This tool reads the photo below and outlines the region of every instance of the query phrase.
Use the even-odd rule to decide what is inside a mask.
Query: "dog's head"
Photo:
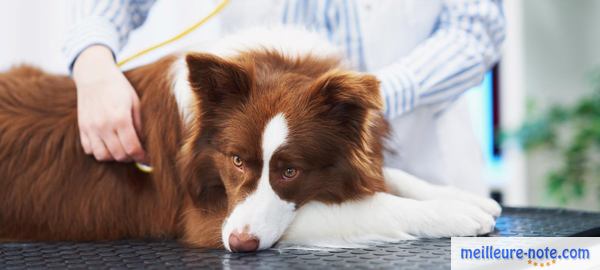
[[[196,125],[199,129],[192,139],[196,157],[191,159],[189,171],[196,171],[192,185],[198,203],[215,204],[215,194],[221,192],[220,200],[226,213],[221,230],[221,239],[227,249],[233,251],[252,251],[271,247],[282,235],[294,218],[296,209],[310,201],[337,203],[361,197],[383,189],[382,171],[382,141],[388,129],[380,113],[381,105],[377,80],[373,76],[336,69],[337,63],[334,59],[320,59],[312,57],[289,59],[275,52],[248,52],[229,60],[206,54],[189,54],[186,59],[189,70],[189,81],[198,98]]]

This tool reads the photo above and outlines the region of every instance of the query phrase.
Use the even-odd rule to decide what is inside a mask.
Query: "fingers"
[[[142,125],[140,103],[138,96],[133,94],[132,107],[133,125],[133,129],[128,128],[118,133],[124,136],[120,138],[124,142],[128,142],[125,144],[131,147],[125,151],[137,162],[147,164],[145,152],[141,144],[139,134],[142,134]]]
[[[108,161],[113,160],[113,158],[100,137],[93,133],[88,133],[88,137],[93,155],[98,161]]]
[[[129,158],[139,162],[143,163],[145,158],[145,154],[140,141],[137,135],[132,122],[120,128],[117,132],[119,141],[123,147],[124,152]]]
[[[103,124],[91,125],[91,127],[81,129],[80,137],[85,154],[92,154],[99,161],[110,161],[114,160],[122,162],[128,162],[134,160],[138,162],[145,162],[145,154],[134,127],[134,121],[129,114],[124,117],[118,117],[117,120],[110,121],[110,124]]]
[[[142,126],[141,113],[139,98],[138,99],[137,95],[133,95],[132,109],[133,121],[134,127],[137,134],[141,134],[142,130]]]
[[[88,137],[86,133],[82,131],[80,131],[80,139],[82,147],[83,148],[85,153],[89,155],[90,155],[94,152],[92,152],[92,148]]]
[[[124,147],[119,138],[118,133],[113,130],[106,130],[103,134],[102,139],[113,160],[119,161],[120,162],[124,162],[131,161],[131,158],[127,154]]]

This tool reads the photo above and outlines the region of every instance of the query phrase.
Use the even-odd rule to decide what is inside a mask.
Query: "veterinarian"
[[[486,71],[498,61],[504,36],[504,17],[500,0],[384,0],[380,1],[358,0],[255,0],[251,1],[233,0],[220,16],[224,34],[245,26],[279,24],[299,24],[323,33],[335,44],[343,48],[348,60],[355,69],[375,74],[381,82],[381,92],[385,106],[384,113],[391,124],[393,134],[388,144],[393,153],[386,154],[386,166],[400,168],[421,178],[436,183],[453,185],[478,194],[487,195],[487,187],[483,180],[483,159],[479,143],[473,133],[466,101],[461,95],[467,90],[481,82]],[[65,44],[65,53],[77,86],[79,124],[82,144],[86,153],[94,155],[98,160],[143,161],[144,151],[136,134],[140,121],[138,96],[115,63],[115,56],[126,43],[130,33],[144,23],[155,0],[75,0],[71,6],[74,25]]]

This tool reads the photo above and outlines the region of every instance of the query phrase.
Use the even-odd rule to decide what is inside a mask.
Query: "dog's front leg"
[[[478,207],[497,218],[501,212],[501,208],[498,203],[491,199],[475,195],[457,188],[448,186],[442,186],[431,184],[405,172],[397,169],[388,168],[384,168],[384,178],[387,187],[390,193],[398,196],[420,200],[458,200]]]
[[[341,204],[327,204],[316,202],[308,203],[300,208],[294,221],[282,238],[281,242],[316,246],[345,247],[384,241],[386,242],[421,237],[473,236],[488,233],[493,230],[495,223],[493,216],[487,213],[480,208],[466,203],[454,200],[439,200],[419,201],[400,197],[385,193],[377,193],[363,200],[345,202]]]

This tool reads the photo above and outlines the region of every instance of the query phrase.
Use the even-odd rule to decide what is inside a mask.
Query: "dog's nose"
[[[229,241],[229,246],[233,252],[252,252],[257,250],[259,246],[259,240],[254,236],[245,232],[239,233],[234,232],[230,234]]]

